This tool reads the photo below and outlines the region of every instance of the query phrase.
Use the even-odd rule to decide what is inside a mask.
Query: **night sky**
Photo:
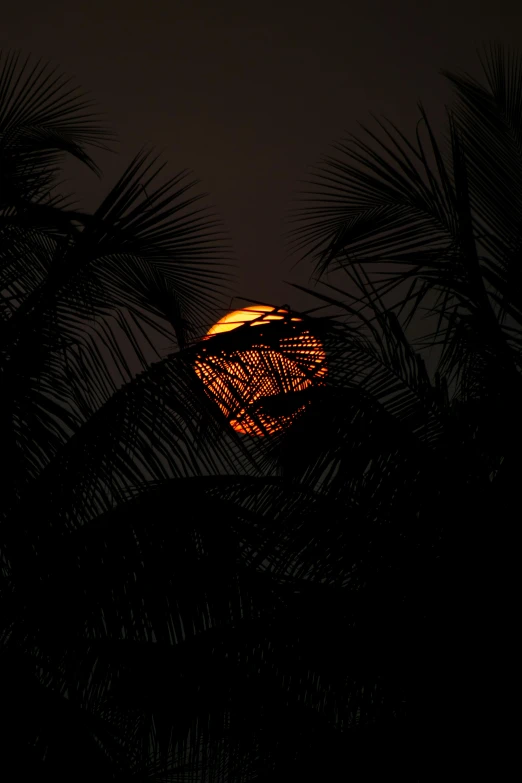
[[[387,116],[407,132],[415,129],[418,99],[422,100],[439,128],[450,93],[438,69],[464,69],[478,74],[477,48],[485,41],[495,40],[522,49],[522,5],[511,0],[423,0],[366,0],[362,2],[265,0],[264,4],[234,0],[143,0],[139,3],[110,0],[27,0],[7,4],[0,30],[0,45],[52,60],[90,92],[108,116],[121,141],[119,156],[99,155],[105,176],[101,186],[93,175],[74,175],[74,188],[80,189],[82,206],[92,208],[144,143],[158,147],[169,161],[169,174],[189,167],[201,181],[231,234],[238,267],[236,293],[247,298],[305,308],[312,300],[284,285],[285,278],[305,284],[311,271],[307,264],[292,270],[293,261],[286,259],[282,235],[284,215],[308,168],[328,152],[328,146],[367,121],[371,112]]]

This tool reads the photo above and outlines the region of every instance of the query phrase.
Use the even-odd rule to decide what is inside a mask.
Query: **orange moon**
[[[196,373],[205,386],[207,393],[218,405],[235,431],[241,434],[261,436],[277,433],[289,426],[307,405],[288,406],[291,412],[273,412],[270,398],[281,400],[281,395],[301,392],[322,380],[327,374],[326,355],[321,341],[311,333],[307,321],[286,309],[262,305],[253,305],[227,314],[211,327],[203,339],[194,367]],[[213,344],[210,338],[243,327],[244,347],[227,350],[226,341]]]

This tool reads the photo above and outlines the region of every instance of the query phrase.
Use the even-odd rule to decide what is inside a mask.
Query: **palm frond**
[[[52,192],[64,154],[72,155],[99,175],[99,170],[89,152],[88,148],[109,149],[115,137],[101,121],[101,115],[94,112],[94,103],[77,87],[55,67],[29,57],[22,59],[19,52],[1,52],[0,57],[0,203],[2,210],[15,207],[19,209],[29,202]]]
[[[232,780],[243,781],[244,765],[256,762],[255,747],[260,747],[256,765],[271,768],[277,754],[284,758],[303,748],[302,731],[308,731],[317,742],[316,732],[341,722],[348,728],[356,721],[372,720],[377,693],[366,703],[355,661],[365,661],[366,683],[370,684],[368,668],[370,649],[378,649],[370,639],[351,650],[354,678],[344,683],[344,659],[350,639],[340,621],[348,606],[341,591],[324,588],[320,598],[297,579],[282,579],[272,571],[255,572],[247,568],[243,550],[253,543],[253,522],[277,532],[290,496],[276,480],[268,498],[266,480],[209,477],[191,482],[160,483],[115,513],[107,513],[81,527],[48,539],[31,557],[30,579],[20,585],[10,601],[12,613],[19,618],[12,646],[37,645],[50,657],[38,656],[49,687],[63,694],[67,683],[74,682],[77,690],[66,697],[94,716],[90,734],[102,731],[95,721],[106,721],[108,730],[133,742],[126,764],[137,764],[136,774],[151,765],[151,756],[160,769],[196,771],[200,752],[217,754],[206,761],[215,775],[222,741],[235,750],[234,758],[220,758],[229,768],[240,764]],[[174,495],[191,506],[189,516],[173,512],[167,524],[165,511]],[[281,743],[280,710],[295,727],[285,743]],[[123,724],[125,717],[140,721],[140,745]],[[72,606],[76,607],[74,624],[62,625]],[[154,566],[155,578],[150,580],[150,566]],[[244,502],[235,502],[239,491]]]
[[[415,145],[390,123],[378,122],[380,135],[365,128],[368,141],[352,137],[349,142],[336,146],[337,157],[329,156],[316,171],[301,206],[291,216],[295,227],[289,231],[290,246],[315,260],[317,273],[325,279],[326,272],[337,271],[348,275],[351,296],[357,288],[354,269],[363,267],[368,270],[365,288],[372,282],[371,301],[379,294],[390,308],[399,312],[407,324],[414,323],[424,304],[436,327],[424,341],[440,347],[441,371],[464,387],[475,384],[461,357],[466,353],[474,366],[496,366],[499,377],[515,379],[519,366],[519,354],[513,328],[519,321],[520,305],[513,273],[519,253],[517,206],[510,194],[518,189],[517,108],[522,87],[519,61],[512,57],[506,64],[501,51],[493,49],[485,69],[489,82],[487,88],[466,77],[449,76],[457,87],[460,102],[448,119],[449,140],[448,153],[441,151],[422,106],[420,123],[427,130],[426,142],[417,128]],[[509,177],[500,176],[499,165],[509,168]],[[502,222],[494,217],[497,210],[504,212]],[[462,341],[471,328],[474,339]],[[488,185],[496,181],[499,193]]]

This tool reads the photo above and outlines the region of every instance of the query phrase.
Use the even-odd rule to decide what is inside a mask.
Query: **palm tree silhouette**
[[[514,607],[513,562],[505,547],[506,523],[517,504],[515,475],[519,466],[522,298],[519,275],[522,232],[522,59],[493,44],[481,52],[484,83],[466,74],[443,72],[455,89],[456,103],[447,113],[447,135],[439,145],[422,105],[413,142],[390,122],[378,121],[360,137],[349,137],[314,169],[305,188],[304,203],[294,210],[289,235],[292,247],[313,260],[320,287],[312,292],[335,311],[338,324],[330,351],[330,395],[315,415],[321,421],[310,449],[310,428],[301,435],[316,463],[307,465],[310,486],[320,480],[329,497],[356,505],[357,535],[363,547],[353,572],[364,616],[357,640],[365,637],[367,623],[378,629],[376,671],[387,672],[397,703],[404,759],[416,757],[411,773],[418,780],[470,775],[472,758],[477,773],[503,776],[502,729],[484,723],[485,713],[506,708],[512,657],[508,619]]]
[[[151,607],[129,597],[147,558],[133,528],[132,514],[141,525],[140,490],[160,496],[169,481],[175,498],[177,479],[211,473],[217,459],[225,466],[235,455],[219,439],[209,448],[215,422],[206,416],[207,436],[201,437],[201,414],[193,395],[199,388],[188,363],[168,358],[149,367],[158,335],[183,347],[192,331],[201,332],[205,308],[217,307],[228,253],[219,224],[199,200],[184,172],[156,187],[161,168],[147,152],[137,155],[93,215],[72,209],[56,192],[61,160],[69,153],[97,172],[88,148],[105,147],[113,139],[82,94],[52,67],[8,53],[0,70],[0,253],[2,276],[1,374],[2,456],[3,677],[6,713],[15,716],[4,741],[27,766],[14,776],[35,770],[59,779],[126,778],[150,762],[148,733],[143,734],[143,749],[135,733],[144,720],[116,711],[108,702],[108,694],[126,664],[119,651],[119,641],[139,644],[155,636],[148,611],[161,617],[162,633],[175,635],[169,599],[156,562],[156,587],[150,582]],[[177,539],[169,572],[186,546],[202,547],[201,539]],[[157,550],[176,529],[163,516]],[[119,507],[127,502],[131,514],[123,520]],[[177,514],[183,515],[183,503],[178,496]],[[112,673],[114,654],[119,662]]]
[[[289,678],[299,640],[282,632],[292,591],[262,564],[292,559],[282,525],[304,490],[287,486],[276,473],[275,443],[262,448],[237,436],[205,393],[193,366],[198,347],[162,357],[155,349],[155,337],[182,347],[203,331],[202,310],[216,306],[228,253],[217,221],[197,205],[182,174],[155,188],[160,169],[146,153],[139,153],[93,215],[74,208],[56,192],[63,155],[72,154],[96,171],[88,147],[108,145],[112,139],[83,96],[48,66],[7,54],[0,75],[1,119],[0,259],[2,272],[1,385],[3,490],[1,512],[2,584],[2,689],[6,722],[3,735],[12,780],[35,772],[59,780],[196,779],[248,779],[264,770],[270,777],[277,757],[292,759],[287,722],[298,709],[303,688],[293,692]],[[304,723],[293,720],[296,747]],[[334,693],[327,708],[333,714],[338,696]],[[233,338],[237,350],[244,334]]]
[[[261,440],[235,433],[194,372],[204,330],[201,302],[217,308],[228,253],[218,222],[199,206],[181,174],[158,186],[159,165],[141,152],[92,216],[74,209],[56,192],[61,156],[70,153],[95,170],[88,148],[109,145],[112,137],[82,98],[46,67],[6,55],[0,73],[0,194],[2,493],[1,511],[4,744],[13,781],[37,772],[57,780],[281,781],[351,775],[354,780],[433,780],[459,774],[457,751],[477,731],[484,712],[496,705],[508,683],[496,657],[493,683],[484,632],[507,645],[503,625],[514,613],[507,596],[514,586],[504,527],[516,498],[521,299],[519,282],[522,104],[521,61],[491,46],[482,61],[487,84],[449,73],[459,102],[448,114],[447,150],[439,146],[423,109],[414,142],[388,123],[341,146],[316,169],[290,235],[293,247],[312,259],[323,286],[314,293],[332,314],[315,320],[328,361],[328,376],[295,403],[305,410],[290,426]],[[250,334],[248,326],[215,338],[227,355],[238,355]],[[160,338],[182,349],[164,357],[154,347]],[[235,389],[222,365],[222,384]],[[270,326],[275,342],[281,325]]]

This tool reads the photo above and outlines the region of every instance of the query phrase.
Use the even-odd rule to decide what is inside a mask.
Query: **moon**
[[[282,395],[292,395],[322,382],[327,373],[326,356],[322,342],[311,332],[309,320],[292,313],[289,309],[263,305],[253,305],[226,314],[209,329],[202,342],[193,368],[205,387],[207,394],[215,401],[235,431],[243,435],[262,437],[280,432],[290,426],[307,406]],[[245,326],[242,337],[244,347],[227,349],[226,341],[212,342],[219,335]]]

